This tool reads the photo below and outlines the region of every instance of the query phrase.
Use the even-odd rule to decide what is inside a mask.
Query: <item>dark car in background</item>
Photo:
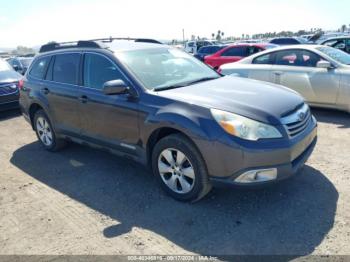
[[[307,40],[303,38],[299,37],[277,37],[279,38],[275,38],[270,41],[271,44],[282,45],[293,45],[306,44],[307,42]]]
[[[210,45],[212,46],[207,46],[201,47],[198,51],[194,56],[201,61],[204,61],[204,58],[205,56],[213,54],[226,47],[226,45]]]
[[[14,70],[23,75],[25,74],[33,59],[32,57],[15,57],[7,59],[7,62],[12,66]]]
[[[330,38],[319,43],[322,45],[324,45],[332,47],[343,51],[350,54],[350,36],[344,36],[340,37]]]
[[[8,110],[18,108],[19,94],[19,89],[23,83],[21,79],[23,77],[13,70],[11,66],[4,60],[0,59],[0,111]]]
[[[52,152],[64,147],[66,140],[99,148],[140,162],[151,167],[155,176],[165,191],[177,200],[186,201],[198,200],[207,194],[213,185],[221,184],[242,186],[263,184],[282,180],[296,173],[304,164],[313,150],[317,139],[316,122],[303,98],[294,91],[267,83],[228,76],[223,77],[191,55],[165,45],[125,41],[83,41],[61,45],[56,43],[43,46],[25,76],[24,85],[20,92],[20,107],[25,118],[31,125],[43,147]]]

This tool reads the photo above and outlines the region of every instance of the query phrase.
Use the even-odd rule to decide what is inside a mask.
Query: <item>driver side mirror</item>
[[[104,83],[103,88],[103,93],[106,95],[116,95],[129,93],[129,88],[123,80],[119,79],[115,80],[111,80]]]
[[[328,69],[332,68],[332,64],[328,61],[322,60],[323,61],[319,61],[317,64],[317,68],[323,68]]]

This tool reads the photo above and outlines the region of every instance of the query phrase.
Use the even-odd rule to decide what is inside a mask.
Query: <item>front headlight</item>
[[[214,118],[221,127],[228,133],[234,136],[239,137],[243,139],[255,141],[259,139],[276,138],[281,138],[282,136],[280,132],[274,127],[242,116],[224,111],[219,110],[215,109],[211,109],[211,112]]]

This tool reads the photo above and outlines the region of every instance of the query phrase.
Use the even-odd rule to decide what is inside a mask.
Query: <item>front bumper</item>
[[[292,162],[280,165],[271,166],[255,167],[240,171],[229,177],[210,177],[211,183],[215,186],[233,185],[246,186],[253,186],[271,183],[286,179],[296,174],[303,167],[305,163],[308,159],[313,151],[316,145],[317,139],[317,135],[312,141],[310,145],[306,148],[304,152],[294,160]],[[243,174],[249,171],[269,170],[271,169],[277,169],[277,175],[276,179],[267,181],[259,182],[243,183],[239,183],[234,181]]]
[[[4,111],[8,110],[15,109],[19,108],[19,95],[18,91],[15,91],[15,92],[8,94],[1,94],[0,97],[0,111]]]
[[[13,109],[15,109],[19,108],[19,101],[17,100],[12,100],[14,101],[9,101],[0,103],[0,111],[5,111]]]
[[[210,161],[216,161],[208,163],[209,178],[213,185],[231,185],[250,186],[270,183],[285,179],[297,173],[303,166],[313,151],[317,141],[317,121],[313,119],[306,130],[296,138],[290,139],[284,139],[275,141],[256,143],[250,143],[243,145],[234,146],[234,143],[225,145],[224,143],[217,143],[211,148]],[[277,173],[272,180],[253,180],[248,183],[241,180],[242,175],[248,173],[250,174],[255,172],[259,173],[261,171],[262,177],[264,176],[263,172],[266,171],[271,174],[271,169],[273,173]],[[209,158],[205,157],[206,161]]]

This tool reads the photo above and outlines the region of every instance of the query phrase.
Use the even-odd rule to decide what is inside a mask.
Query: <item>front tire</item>
[[[153,171],[165,192],[177,200],[182,201],[197,201],[205,196],[210,191],[211,187],[209,181],[205,163],[201,155],[198,150],[192,142],[184,136],[179,134],[174,134],[161,139],[155,146],[152,153],[152,165]]]
[[[66,141],[61,139],[58,139],[55,133],[51,123],[49,119],[43,110],[39,110],[35,113],[34,118],[34,126],[37,137],[41,144],[46,150],[51,151],[56,151],[62,148],[66,145]]]

